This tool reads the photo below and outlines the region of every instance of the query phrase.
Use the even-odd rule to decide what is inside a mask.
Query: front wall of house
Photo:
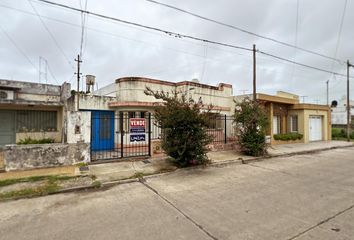
[[[177,86],[165,84],[153,83],[146,82],[142,81],[125,81],[117,83],[117,101],[126,102],[160,102],[163,100],[157,100],[152,96],[147,96],[144,92],[148,86],[150,88],[154,91],[162,91],[167,92],[171,94],[172,91],[180,91],[189,95],[186,95],[194,99],[194,101],[198,102],[200,97],[204,105],[211,105],[218,107],[222,107],[221,112],[223,114],[232,114],[231,110],[233,105],[232,98],[229,97],[232,95],[232,88],[224,87],[223,90],[218,90],[210,88],[206,88],[195,86],[183,85]]]
[[[63,116],[63,107],[38,106],[34,106],[30,107],[21,105],[0,105],[0,111],[13,111],[15,115],[16,115],[16,111],[21,110],[44,111],[56,111],[56,117],[57,115],[56,124],[56,129],[49,131],[45,129],[38,130],[34,129],[18,130],[22,126],[15,126],[15,143],[26,138],[30,138],[38,140],[45,138],[52,138],[56,142],[62,142]],[[16,122],[16,116],[14,121]]]
[[[309,142],[309,132],[310,116],[321,116],[322,118],[322,140],[330,140],[331,138],[330,134],[331,124],[328,118],[328,111],[320,110],[304,110],[304,137],[305,143]]]

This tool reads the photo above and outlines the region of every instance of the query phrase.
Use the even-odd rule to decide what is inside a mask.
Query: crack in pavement
[[[340,211],[334,215],[325,219],[314,225],[301,232],[296,235],[292,237],[287,239],[288,240],[293,240],[297,238],[314,229],[317,227],[319,227],[325,223],[326,223],[340,215],[354,208],[354,204],[347,208],[341,211]]]
[[[213,235],[202,226],[194,220],[181,210],[165,197],[159,194],[159,192],[148,184],[145,179],[139,179],[139,182],[154,193],[164,201],[174,208],[176,210],[181,214],[194,225],[197,227],[209,237],[214,240],[218,240],[218,238]]]

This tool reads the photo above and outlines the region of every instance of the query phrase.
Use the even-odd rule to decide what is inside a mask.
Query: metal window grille
[[[16,115],[16,128],[17,132],[30,132],[51,131],[57,131],[57,112],[55,111],[46,111],[26,110],[18,110]]]

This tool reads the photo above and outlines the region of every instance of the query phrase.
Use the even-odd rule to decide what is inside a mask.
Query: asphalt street
[[[312,239],[354,239],[354,147],[303,155],[273,158],[248,164],[230,164],[226,166],[179,170],[173,173],[146,179],[146,181],[119,185],[106,190],[60,194],[30,199],[25,199],[0,203],[0,239],[5,240],[92,239],[162,239],[194,239],[263,239],[299,240]]]

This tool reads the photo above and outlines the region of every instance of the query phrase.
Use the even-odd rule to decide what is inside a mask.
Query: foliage
[[[191,98],[188,98],[186,93],[175,91],[171,93],[154,91],[146,87],[145,94],[156,98],[163,101],[161,104],[155,106],[155,111],[154,115],[156,120],[156,125],[162,129],[162,139],[161,146],[164,151],[173,159],[173,163],[180,167],[184,167],[192,165],[205,164],[209,161],[206,155],[207,151],[207,146],[212,140],[207,131],[209,111],[205,113],[201,113],[202,102],[195,103]]]
[[[290,141],[301,140],[303,137],[303,135],[299,133],[288,133],[284,134],[276,134],[273,136],[275,140],[286,141]]]
[[[258,102],[251,101],[249,98],[245,98],[240,102],[236,102],[235,112],[234,116],[234,120],[237,126],[238,134],[238,141],[241,147],[241,149],[245,154],[253,156],[258,156],[263,155],[267,153],[267,145],[265,141],[265,133],[269,123],[266,111],[262,105]]]
[[[347,138],[347,133],[346,129],[340,128],[332,128],[332,139],[335,140],[343,140]],[[352,131],[350,135],[350,139],[354,139],[354,131]]]
[[[54,139],[50,138],[45,138],[37,140],[35,139],[30,138],[32,137],[26,137],[28,138],[21,139],[17,144],[21,145],[34,144],[45,144],[54,143]]]
[[[332,128],[332,138],[334,139],[341,138],[345,138],[347,137],[345,129],[337,128]]]

